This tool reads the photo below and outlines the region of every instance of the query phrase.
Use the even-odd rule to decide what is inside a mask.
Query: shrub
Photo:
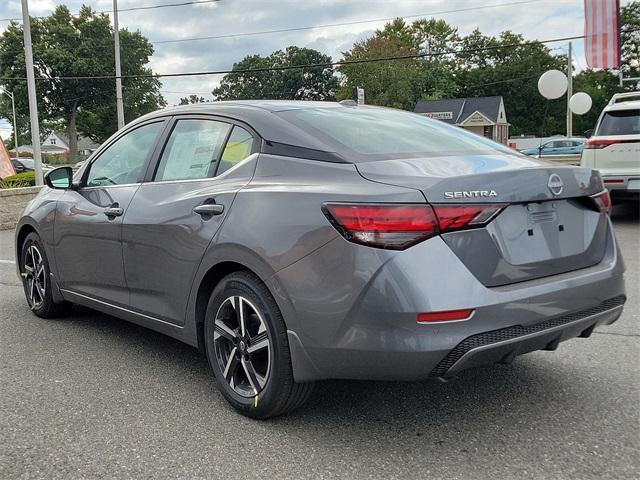
[[[11,188],[27,187],[35,185],[35,171],[28,171],[21,173],[6,177],[0,181],[0,188],[4,189]]]

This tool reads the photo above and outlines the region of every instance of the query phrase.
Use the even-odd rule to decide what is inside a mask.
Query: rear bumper
[[[481,333],[467,338],[449,352],[430,373],[430,377],[446,379],[467,368],[494,363],[510,363],[519,355],[538,350],[555,350],[562,341],[577,337],[589,337],[595,328],[600,325],[609,325],[616,321],[621,315],[626,298],[622,295],[608,300],[590,309],[551,319],[525,327],[519,325],[499,330]]]
[[[539,349],[554,349],[560,341],[590,333],[596,326],[612,323],[620,316],[625,290],[623,276],[624,267],[610,226],[605,256],[599,264],[580,270],[499,287],[485,287],[467,268],[440,237],[435,237],[402,252],[392,252],[358,246],[339,238],[276,274],[271,285],[288,327],[294,376],[299,382],[333,378],[379,380],[416,380],[451,377],[463,369],[482,364],[512,360],[515,355]],[[420,324],[416,322],[418,312],[455,310],[474,307],[475,313],[469,320],[444,323]]]
[[[626,174],[602,173],[602,177],[604,185],[611,193],[612,195],[623,194],[637,195],[640,191],[640,173],[635,174]]]

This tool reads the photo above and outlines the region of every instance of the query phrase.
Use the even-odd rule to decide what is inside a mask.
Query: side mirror
[[[589,138],[592,136],[593,136],[594,130],[595,129],[588,129],[583,133],[584,137]]]
[[[53,189],[68,189],[72,187],[72,181],[73,173],[72,168],[67,166],[56,168],[47,173],[45,177],[45,182],[47,186]]]

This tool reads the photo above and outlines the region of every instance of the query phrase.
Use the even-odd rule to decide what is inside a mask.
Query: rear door
[[[248,127],[210,116],[182,116],[174,118],[166,143],[147,173],[147,181],[139,187],[124,219],[123,232],[123,250],[126,280],[131,294],[131,307],[142,313],[167,322],[179,325],[183,324],[192,281],[204,252],[218,230],[230,208],[237,191],[250,181],[254,169],[242,167],[242,161],[255,152],[259,144],[257,138]]]
[[[124,276],[121,236],[122,219],[144,175],[156,141],[166,124],[165,120],[157,120],[130,129],[114,140],[93,159],[84,173],[78,190],[67,189],[57,202],[54,235],[54,252],[62,288],[83,295],[121,305],[129,305],[129,296]]]

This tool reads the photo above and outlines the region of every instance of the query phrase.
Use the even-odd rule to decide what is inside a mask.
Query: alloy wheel
[[[43,258],[36,245],[32,245],[28,247],[24,263],[24,273],[27,296],[31,309],[37,309],[43,304],[46,292],[47,281]]]
[[[237,295],[229,297],[223,301],[218,310],[215,317],[214,344],[215,355],[221,372],[225,380],[236,393],[244,397],[251,397],[257,395],[265,387],[270,373],[272,349],[270,340],[265,322],[258,309],[245,297]]]

